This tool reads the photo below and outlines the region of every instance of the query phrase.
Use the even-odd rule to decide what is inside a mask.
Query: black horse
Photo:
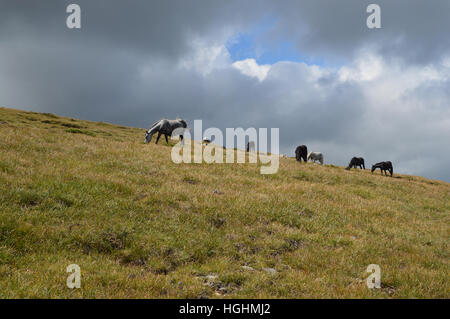
[[[350,162],[347,168],[345,169],[350,170],[352,168],[357,168],[358,166],[362,169],[365,169],[364,159],[361,157],[353,157]]]
[[[371,170],[372,174],[375,170],[375,169],[379,168],[382,174],[384,170],[384,172],[387,177],[387,172],[385,171],[389,171],[392,178],[393,172],[393,167],[391,162],[389,161],[385,161],[387,162],[380,162],[373,165]]]
[[[300,145],[302,146],[298,146],[295,151],[296,159],[296,160],[301,162],[302,158],[304,162],[307,162],[307,147],[304,145]]]

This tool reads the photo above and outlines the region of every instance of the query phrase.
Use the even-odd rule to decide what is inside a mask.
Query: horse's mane
[[[165,119],[161,119],[151,125],[150,129],[157,125],[159,123],[163,120]]]

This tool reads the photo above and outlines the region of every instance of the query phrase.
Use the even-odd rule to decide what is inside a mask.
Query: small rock
[[[214,194],[221,195],[223,194],[220,190],[216,189],[215,191],[214,189]]]
[[[255,269],[249,266],[242,266],[241,268],[248,271],[252,271]]]
[[[263,272],[264,271],[272,275],[276,274],[278,272],[273,268],[263,268]]]

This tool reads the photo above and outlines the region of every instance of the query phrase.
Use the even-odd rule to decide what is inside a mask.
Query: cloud
[[[200,40],[194,40],[190,45],[192,49],[189,54],[183,57],[179,61],[179,66],[188,70],[194,70],[199,73],[205,75],[209,73],[213,70],[217,68],[224,68],[229,66],[230,62],[230,56],[227,50],[224,45],[220,44],[211,44],[205,43]]]
[[[256,77],[259,81],[261,81],[265,79],[270,69],[270,65],[258,65],[255,60],[256,59],[246,59],[241,61],[237,61],[232,64],[235,68],[239,70],[244,74],[252,77]]]

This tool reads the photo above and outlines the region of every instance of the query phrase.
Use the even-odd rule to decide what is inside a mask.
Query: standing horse
[[[307,162],[307,147],[304,145],[300,145],[302,146],[298,146],[295,151],[296,159],[296,160],[301,162],[302,158],[304,162]]]
[[[380,162],[373,165],[371,170],[372,174],[378,167],[380,170],[382,175],[383,172],[384,170],[385,176],[387,176],[387,172],[385,171],[389,171],[392,178],[393,174],[393,167],[391,162],[389,161],[385,161],[387,162]]]
[[[310,152],[307,157],[308,160],[312,160],[313,162],[318,161],[323,165],[323,154],[319,152]]]
[[[353,157],[350,162],[347,168],[345,169],[349,170],[354,167],[356,169],[358,165],[361,169],[365,169],[364,159],[361,157]]]
[[[156,144],[157,144],[162,134],[164,134],[167,145],[168,143],[168,136],[171,136],[173,131],[178,128],[187,128],[186,121],[181,119],[171,120],[163,119],[153,124],[146,132],[145,137],[145,143],[149,143],[151,140],[154,133],[159,132],[156,140]],[[180,135],[181,140],[183,140],[183,135]]]

